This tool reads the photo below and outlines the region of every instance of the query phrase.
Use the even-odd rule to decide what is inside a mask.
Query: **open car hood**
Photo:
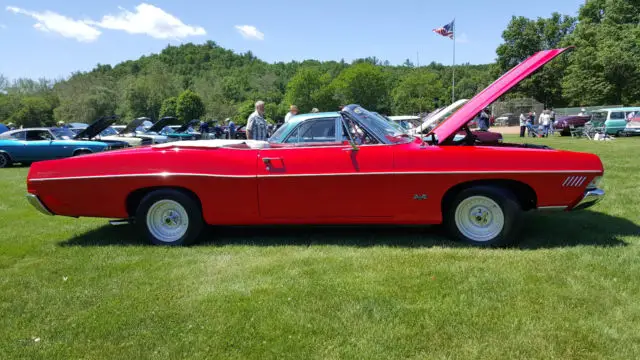
[[[534,54],[510,70],[486,88],[476,95],[446,120],[441,123],[432,130],[428,135],[435,134],[437,138],[437,143],[440,144],[453,137],[458,132],[482,110],[484,109],[504,94],[541,67],[559,55],[573,47],[564,48],[540,51]]]
[[[189,127],[200,123],[200,121],[198,120],[192,120],[187,122],[180,127],[176,129],[175,130],[176,133],[182,133],[186,131]]]
[[[432,125],[436,125],[454,112],[461,106],[468,102],[468,99],[461,99],[456,101],[452,104],[444,108],[438,109],[440,110],[433,114],[423,122],[423,123],[413,130],[414,134],[418,135],[429,129]]]
[[[74,139],[91,139],[95,137],[110,126],[117,121],[118,117],[114,115],[113,116],[103,117],[97,120],[82,130],[76,135]]]
[[[136,129],[146,121],[150,120],[149,118],[141,117],[143,118],[138,118],[133,120],[124,128],[117,134],[122,135],[135,132]]]
[[[174,117],[163,117],[151,126],[147,131],[150,132],[154,132],[158,133],[165,127],[171,125],[176,125],[180,124],[180,120]]]

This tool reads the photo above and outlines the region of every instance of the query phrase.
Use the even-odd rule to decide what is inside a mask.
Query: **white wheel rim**
[[[7,159],[6,155],[2,154],[0,154],[0,168],[2,168],[6,166],[7,164]]]
[[[153,236],[160,241],[169,243],[177,241],[186,234],[189,224],[188,214],[182,205],[175,201],[171,200],[160,200],[153,204],[148,211],[146,219],[147,227]]]
[[[490,198],[483,196],[473,196],[463,200],[457,207],[455,213],[455,220],[458,230],[466,237],[474,241],[485,242],[492,240],[499,235],[504,226],[504,213],[498,204]]]

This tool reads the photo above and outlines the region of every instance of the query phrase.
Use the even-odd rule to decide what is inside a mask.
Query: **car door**
[[[56,144],[56,139],[50,131],[42,129],[44,130],[26,130],[26,150],[28,159],[25,161],[37,161],[54,159],[63,157],[62,154],[64,147],[61,143]]]
[[[275,147],[261,149],[258,156],[258,192],[260,213],[263,218],[278,219],[317,223],[338,221],[342,219],[362,219],[391,217],[394,210],[387,206],[392,185],[393,153],[392,145],[370,144],[353,147],[342,140],[343,133],[342,120],[339,118],[310,120],[298,125],[300,129],[296,129],[291,133],[295,140],[284,140],[291,146]]]
[[[606,127],[607,133],[613,134],[617,134],[618,132],[623,130],[626,125],[626,120],[624,111],[610,111],[609,114],[609,119],[606,123]]]

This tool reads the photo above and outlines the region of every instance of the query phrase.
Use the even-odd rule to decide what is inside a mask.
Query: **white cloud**
[[[86,23],[102,28],[114,30],[121,30],[131,34],[145,34],[160,39],[177,38],[184,38],[189,36],[206,35],[206,30],[202,27],[197,27],[184,24],[181,20],[159,8],[149,4],[143,3],[135,7],[135,13],[120,7],[121,12],[116,15],[105,15],[100,22],[91,21]]]
[[[247,25],[236,25],[235,27],[238,31],[244,38],[249,39],[264,40],[264,33],[260,32],[255,26]]]
[[[80,20],[75,20],[51,11],[39,12],[28,11],[17,7],[9,6],[5,10],[15,13],[28,16],[33,18],[38,21],[33,25],[37,30],[45,32],[52,32],[57,33],[65,37],[75,39],[81,42],[91,42],[96,40],[102,34],[99,30],[91,26]]]
[[[469,39],[466,33],[461,33],[460,35],[456,35],[455,41],[457,42],[455,43],[468,43],[469,41]]]

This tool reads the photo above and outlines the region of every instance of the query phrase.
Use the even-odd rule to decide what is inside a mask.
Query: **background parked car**
[[[577,128],[584,127],[587,122],[591,119],[591,115],[570,115],[559,118],[555,121],[553,125],[555,130],[559,132],[563,136],[571,136],[571,128]]]
[[[634,117],[628,122],[625,128],[624,133],[625,136],[629,136],[640,135],[640,111],[636,112]]]
[[[6,167],[14,163],[29,163],[37,161],[56,159],[104,151],[109,149],[109,144],[103,142],[91,141],[81,141],[70,139],[66,139],[56,136],[52,129],[46,128],[31,128],[9,131],[0,134],[0,168]]]
[[[596,126],[599,124],[604,124],[606,134],[619,136],[624,134],[629,115],[640,111],[640,107],[625,107],[623,108],[613,108],[601,109],[593,111],[590,121]]]
[[[242,126],[238,128],[237,128],[235,136],[236,139],[247,139],[246,132],[246,126]]]
[[[0,124],[0,134],[5,133],[3,132],[9,131],[9,129],[6,125],[2,124]]]
[[[152,124],[149,118],[145,117],[135,119],[131,120],[128,125],[112,125],[111,127],[118,132],[118,136],[126,138],[138,138],[142,139],[142,145],[163,144],[167,142],[168,140],[166,136],[155,134],[144,134],[145,131],[144,126],[145,123],[150,123],[150,127]]]
[[[77,140],[100,141],[109,144],[111,149],[119,149],[126,148],[131,146],[128,142],[112,138],[101,139],[100,134],[110,126],[117,121],[118,117],[116,116],[111,116],[107,117],[103,117],[90,124],[76,133],[73,139]],[[58,128],[61,132],[68,128]]]

